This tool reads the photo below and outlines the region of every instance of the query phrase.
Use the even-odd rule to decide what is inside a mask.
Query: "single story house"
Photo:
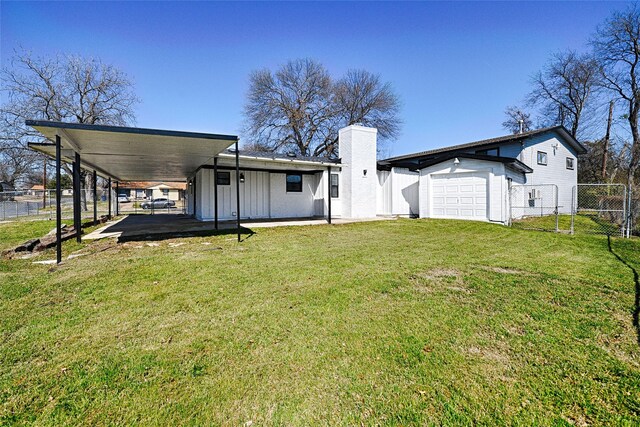
[[[154,182],[129,181],[118,183],[118,194],[123,194],[132,199],[139,200],[165,198],[176,201],[183,200],[186,187],[186,183],[182,182]]]

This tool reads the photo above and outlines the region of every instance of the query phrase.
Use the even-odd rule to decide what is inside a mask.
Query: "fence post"
[[[571,217],[570,234],[573,235],[574,233],[574,220],[575,210],[577,206],[577,201],[576,203],[577,197],[577,185],[572,188],[571,213]]]
[[[555,206],[554,210],[555,214],[555,232],[558,233],[559,231],[559,209],[558,202],[559,204],[558,195],[558,187],[559,186],[555,185],[553,187],[555,191],[555,200],[554,204]]]

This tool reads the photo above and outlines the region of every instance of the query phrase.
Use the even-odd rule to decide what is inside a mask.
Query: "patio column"
[[[119,214],[119,202],[118,198],[119,194],[119,183],[117,180],[115,184],[116,186],[116,198],[115,211],[115,215],[118,216]],[[152,213],[153,211],[153,202],[152,204]]]
[[[56,168],[56,235],[56,262],[61,264],[62,256],[61,227],[61,153],[61,138],[57,134],[55,138],[56,142],[56,156],[55,160]]]
[[[93,174],[93,189],[92,187],[93,193],[93,220],[95,226],[97,223],[97,173],[94,169]]]
[[[73,199],[74,203],[73,210],[74,226],[76,238],[76,242],[81,242],[81,193],[80,170],[80,154],[77,152],[75,152],[75,157],[73,165]]]
[[[328,225],[332,223],[331,215],[332,216],[331,194],[331,167],[328,167],[327,171],[328,173],[327,178],[328,182],[327,187],[327,200],[328,212],[327,219]]]
[[[239,173],[240,175],[239,168],[239,148],[238,139],[236,139],[235,146],[236,173],[236,202],[237,208],[236,212],[237,228],[237,239],[239,243],[241,241],[240,218],[240,182]]]
[[[218,158],[214,156],[214,167],[213,172],[214,176],[213,180],[214,184],[214,224],[215,230],[218,230],[218,191],[217,178],[218,168],[217,170],[218,162]]]
[[[111,188],[112,186],[111,177],[108,177],[108,185],[107,183],[108,189],[107,193],[108,201],[108,219],[111,220],[111,214],[112,210],[111,203],[112,205]]]

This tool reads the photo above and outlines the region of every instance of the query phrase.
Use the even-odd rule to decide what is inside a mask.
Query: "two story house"
[[[529,190],[525,195],[535,203],[536,192],[545,186],[553,186],[559,213],[569,213],[571,209],[572,191],[577,182],[577,156],[587,151],[562,125],[548,128],[389,158],[378,162],[378,215],[404,215],[434,218],[470,219],[504,223],[508,222],[510,205],[509,188],[514,185],[526,185]]]

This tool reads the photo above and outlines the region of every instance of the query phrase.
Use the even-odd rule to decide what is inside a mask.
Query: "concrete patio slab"
[[[104,226],[82,237],[83,240],[91,240],[107,238],[117,238],[121,240],[132,240],[136,238],[142,240],[146,237],[163,236],[168,239],[172,236],[181,237],[192,235],[203,235],[212,234],[235,230],[236,225],[235,221],[219,221],[219,230],[215,230],[213,222],[200,221],[188,215],[161,214],[153,215],[129,215],[116,221],[109,222]],[[298,219],[268,220],[249,220],[241,223],[241,227],[248,231],[257,228],[292,226],[327,225],[326,219],[308,218],[300,218]],[[333,219],[333,224],[343,224],[359,222],[396,219],[392,217],[378,217],[367,219]]]

